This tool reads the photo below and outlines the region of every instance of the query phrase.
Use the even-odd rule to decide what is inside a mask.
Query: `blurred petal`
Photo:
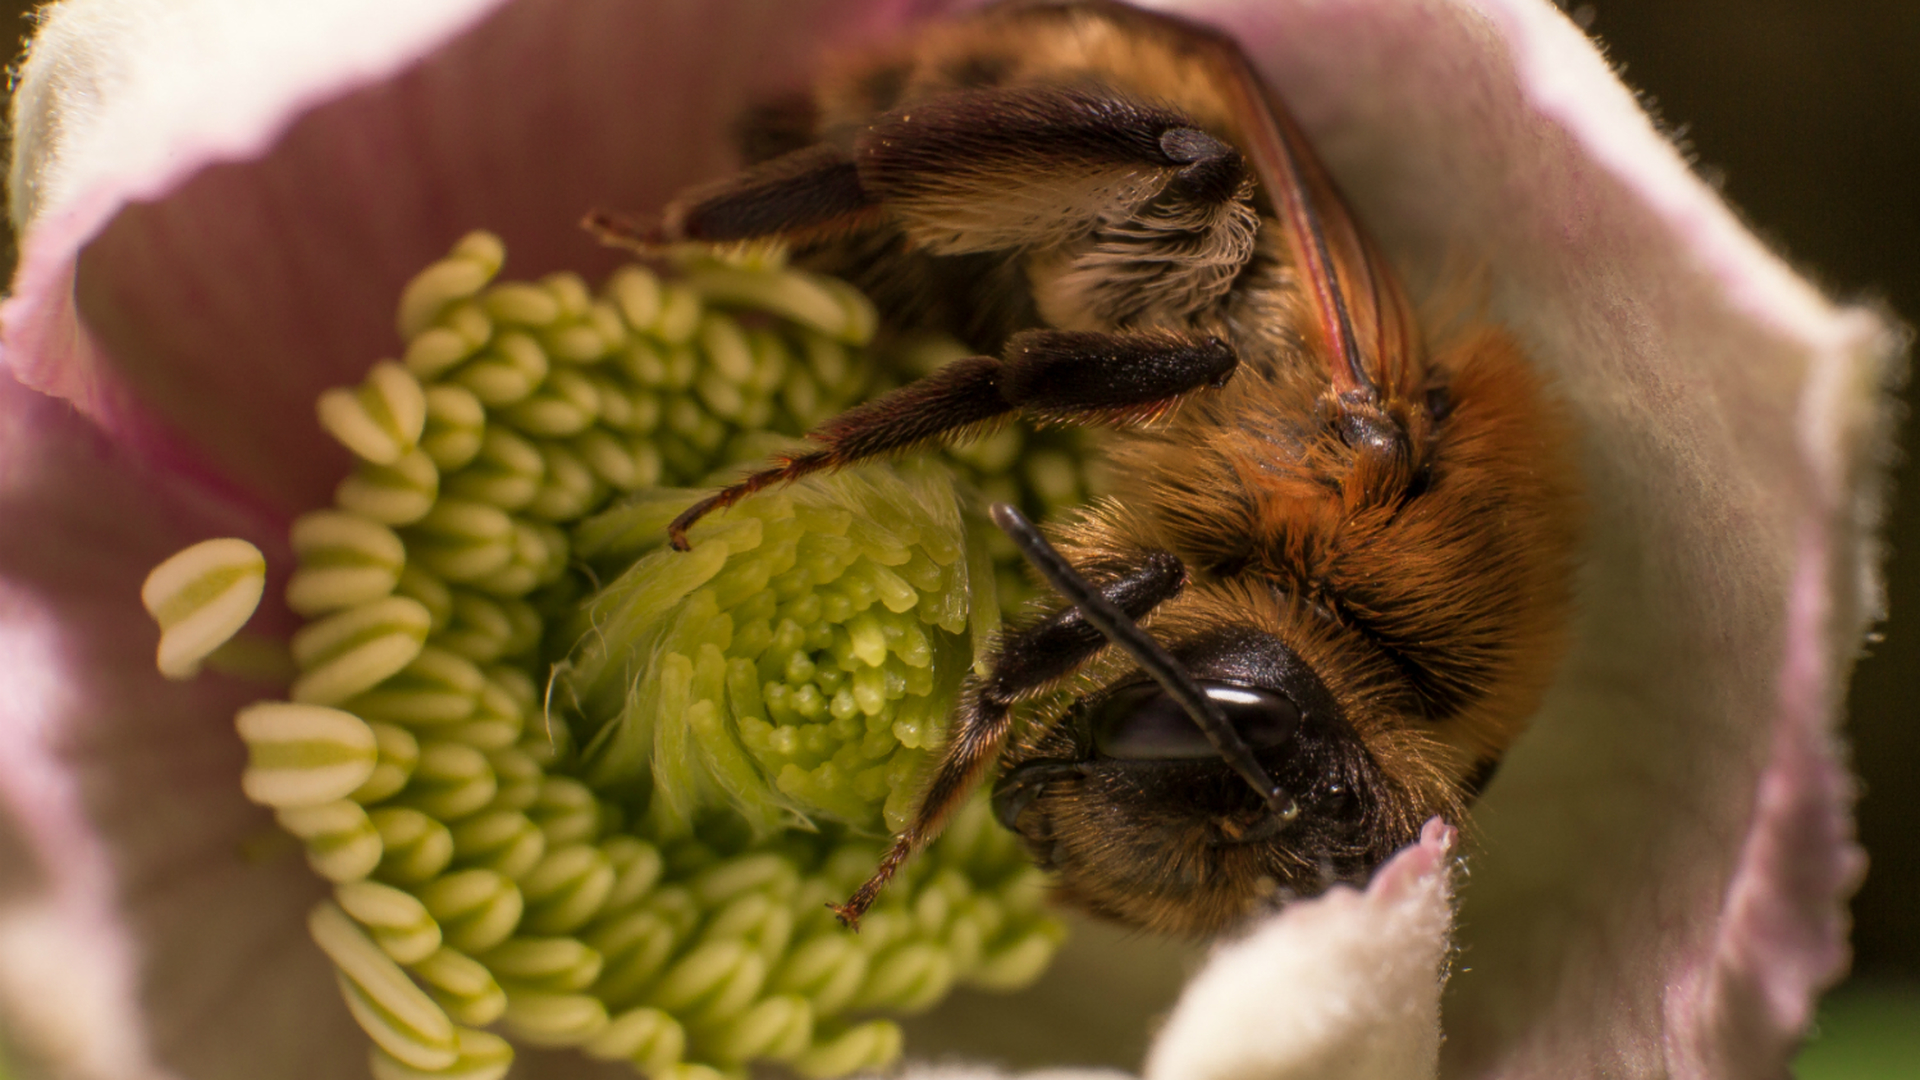
[[[32,524],[0,531],[0,923],[0,1009],[6,1040],[53,1075],[112,1078],[157,1075],[159,1060],[193,1077],[259,1075],[259,1061],[246,1062],[248,1047],[278,1045],[277,1061],[363,1062],[323,961],[306,944],[300,918],[322,889],[292,844],[274,845],[272,819],[240,797],[237,785],[244,754],[232,732],[234,708],[273,689],[205,676],[189,684],[167,684],[153,667],[155,632],[138,607],[137,590],[146,569],[178,547],[209,535],[251,535],[276,561],[287,558],[275,530],[109,444],[69,407],[0,377],[0,521]]]
[[[135,398],[154,389],[152,380],[129,379],[128,357],[100,349],[98,319],[79,325],[74,264],[82,249],[130,204],[152,204],[213,164],[256,157],[305,107],[392,73],[471,21],[498,0],[431,0],[392,6],[364,0],[284,7],[239,0],[205,0],[184,4],[72,0],[52,10],[32,43],[12,105],[16,143],[10,174],[10,214],[24,244],[14,290],[4,308],[6,361],[23,384],[70,399],[84,411],[164,446],[165,430]],[[267,282],[242,277],[228,264],[226,282],[173,281],[190,287],[172,295],[175,319],[216,322],[208,335],[228,362],[256,374],[273,368],[282,348],[251,351],[222,332]],[[278,239],[258,217],[210,214],[184,221],[178,244],[189,252],[205,241],[212,256],[235,233],[265,247]],[[100,276],[153,273],[152,263],[115,256]],[[218,420],[236,402],[226,401],[175,422]],[[158,404],[180,406],[200,388],[189,384]]]

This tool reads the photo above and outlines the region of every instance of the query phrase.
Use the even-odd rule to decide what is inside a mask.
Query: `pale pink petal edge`
[[[1764,1075],[1785,1066],[1811,1023],[1815,999],[1843,976],[1849,963],[1847,903],[1865,873],[1865,853],[1856,843],[1851,811],[1857,796],[1838,731],[1848,672],[1868,623],[1882,614],[1876,532],[1889,430],[1880,393],[1906,342],[1873,311],[1837,308],[1756,239],[1649,124],[1643,110],[1584,39],[1560,14],[1523,0],[1477,0],[1510,41],[1520,74],[1533,100],[1661,216],[1747,317],[1803,344],[1808,357],[1795,442],[1816,489],[1796,545],[1769,758],[1758,784],[1749,831],[1728,888],[1712,953],[1670,990],[1667,1000],[1668,1062],[1681,1077]]]

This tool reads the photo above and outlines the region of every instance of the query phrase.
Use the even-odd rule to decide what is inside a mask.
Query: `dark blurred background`
[[[1920,319],[1920,36],[1920,13],[1911,0],[1595,0],[1563,5],[1605,45],[1614,63],[1696,163],[1759,232],[1803,271],[1840,299],[1875,303],[1907,319]],[[1920,561],[1907,550],[1920,538],[1920,497],[1894,502],[1889,530],[1891,619],[1854,676],[1850,711],[1855,763],[1864,783],[1859,832],[1872,857],[1870,874],[1854,905],[1857,978],[1920,983],[1920,765],[1920,724],[1914,723],[1920,680]],[[0,0],[7,24],[25,34],[30,4]],[[1920,457],[1920,426],[1906,426],[1906,457]],[[12,266],[12,237],[5,234],[5,266]],[[1897,483],[1906,489],[1913,467],[1903,466]]]

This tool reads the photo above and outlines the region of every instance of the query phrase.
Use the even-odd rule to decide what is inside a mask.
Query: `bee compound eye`
[[[1090,727],[1097,756],[1123,760],[1179,760],[1218,757],[1216,748],[1185,710],[1154,683],[1142,683],[1115,689],[1097,704]],[[1202,680],[1199,684],[1210,699],[1217,704],[1248,747],[1258,752],[1291,741],[1300,726],[1300,711],[1288,697],[1271,690]]]

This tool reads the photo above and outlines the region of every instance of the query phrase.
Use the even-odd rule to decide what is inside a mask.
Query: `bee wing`
[[[1241,130],[1242,150],[1249,156],[1277,215],[1284,224],[1313,309],[1333,388],[1341,399],[1377,402],[1420,395],[1424,378],[1412,311],[1399,279],[1350,210],[1283,102],[1263,81],[1236,43],[1216,31],[1183,23],[1181,29],[1200,40]]]

